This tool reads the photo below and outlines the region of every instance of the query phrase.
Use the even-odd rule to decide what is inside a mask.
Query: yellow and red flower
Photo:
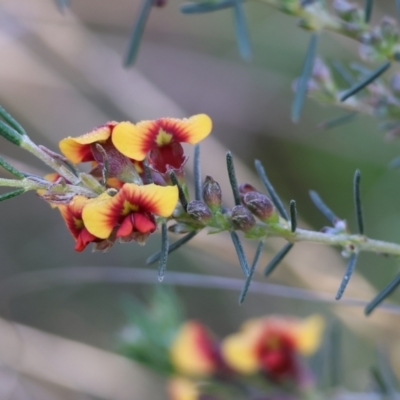
[[[175,208],[178,200],[178,188],[174,186],[163,187],[152,184],[142,186],[131,183],[127,183],[122,186],[120,191],[115,194],[109,191],[87,202],[83,210],[82,217],[85,225],[90,233],[95,236],[104,239],[108,238],[115,229],[115,236],[124,240],[132,240],[141,241],[148,237],[148,235],[155,231],[156,227],[155,215],[163,217],[169,217]]]
[[[117,122],[111,121],[83,135],[76,137],[68,137],[60,141],[59,146],[62,153],[65,157],[75,164],[82,162],[94,161],[96,160],[93,154],[93,146],[97,143],[104,144],[111,136],[114,128],[117,124]]]
[[[164,173],[171,169],[180,170],[183,166],[186,160],[181,143],[196,144],[208,136],[212,128],[212,121],[206,114],[198,114],[187,119],[161,118],[156,120],[142,121],[136,124],[128,122],[121,122],[113,129],[112,141],[115,147],[123,154],[129,158],[140,161],[144,160],[148,155],[149,163],[153,169],[161,173]]]
[[[108,122],[108,123],[95,129],[92,131],[78,137],[69,137],[60,141],[59,146],[61,151],[72,163],[76,164],[82,162],[92,162],[93,166],[91,173],[94,177],[102,178],[102,170],[107,160],[107,173],[109,178],[116,178],[122,182],[141,182],[138,176],[143,170],[141,163],[129,159],[116,149],[111,140],[114,129],[118,124],[115,122]],[[118,185],[113,181],[114,188],[120,186]],[[100,150],[97,145],[101,146]]]
[[[220,365],[220,360],[217,349],[217,345],[208,329],[202,323],[195,321],[187,321],[180,329],[170,349],[170,358],[176,372],[186,376],[203,377],[213,375],[217,370]]]
[[[57,206],[59,209],[63,218],[64,219],[69,230],[76,241],[75,250],[79,252],[83,251],[89,243],[94,242],[101,242],[103,238],[100,238],[90,233],[87,229],[83,221],[82,216],[82,212],[84,207],[90,200],[83,196],[77,195],[67,204]]]
[[[238,373],[249,375],[259,372],[264,373],[273,380],[290,379],[295,379],[299,376],[298,355],[310,355],[317,349],[320,343],[324,324],[324,320],[319,316],[315,315],[303,320],[272,317],[252,320],[243,325],[242,330],[238,333],[229,336],[222,342],[222,356],[228,366]]]

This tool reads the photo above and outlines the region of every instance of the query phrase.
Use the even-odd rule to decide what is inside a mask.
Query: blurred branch
[[[47,290],[58,286],[84,284],[110,283],[130,284],[134,283],[157,284],[157,271],[139,268],[121,267],[114,266],[108,267],[88,266],[86,267],[72,267],[60,269],[50,269],[24,273],[0,281],[0,302],[5,303],[17,297],[24,296],[40,291]],[[350,306],[363,307],[368,303],[361,299],[348,297],[337,303],[329,293],[274,284],[253,281],[248,290],[250,292],[277,297]],[[220,289],[241,291],[243,287],[243,280],[239,279],[200,274],[169,271],[164,278],[163,283],[171,285],[199,288]],[[400,315],[400,306],[384,303],[380,308],[391,314]]]

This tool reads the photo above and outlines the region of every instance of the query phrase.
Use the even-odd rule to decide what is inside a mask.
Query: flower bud
[[[208,206],[203,202],[198,200],[194,200],[194,201],[189,202],[187,206],[187,213],[194,219],[199,222],[205,223],[212,218],[212,214]]]
[[[232,209],[231,218],[234,228],[245,232],[249,231],[256,223],[255,219],[251,212],[245,207],[240,205],[236,206]]]
[[[243,202],[248,209],[257,217],[261,220],[265,222],[278,222],[279,217],[273,204],[269,197],[261,193],[253,191],[246,193],[243,199]]]
[[[220,186],[212,177],[208,176],[207,175],[203,186],[203,198],[205,203],[211,208],[213,208],[220,207],[222,202],[222,194]]]

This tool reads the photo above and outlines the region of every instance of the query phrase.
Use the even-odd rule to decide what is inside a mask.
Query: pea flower
[[[60,211],[63,218],[69,230],[76,241],[75,250],[79,252],[83,251],[89,243],[94,242],[101,242],[104,240],[96,236],[89,232],[84,223],[82,216],[82,212],[84,207],[90,200],[84,196],[76,195],[68,204],[62,205],[58,205],[57,207]]]
[[[188,321],[180,328],[174,341],[170,349],[170,358],[176,372],[188,376],[209,376],[215,373],[219,365],[219,360],[216,343],[213,339],[211,334],[205,326],[199,322],[195,321]]]
[[[118,123],[113,121],[100,126],[85,134],[77,137],[68,137],[61,140],[59,144],[60,149],[63,155],[69,159],[72,163],[77,164],[82,162],[95,161],[96,159],[93,153],[93,146],[97,143],[104,144],[111,136],[114,128]]]
[[[273,317],[252,320],[244,324],[240,332],[229,336],[222,342],[222,356],[229,367],[240,374],[251,375],[260,372],[267,375],[270,379],[278,381],[287,379],[296,381],[300,375],[298,355],[311,355],[319,346],[321,339],[324,323],[321,317],[316,314],[306,319],[302,320]]]
[[[129,241],[134,240],[140,243],[144,243],[148,236],[156,230],[156,223],[155,216],[169,217],[174,210],[178,200],[178,188],[175,186],[158,186],[154,184],[144,185],[138,185],[131,183],[125,183],[119,191],[114,190],[110,190],[87,202],[83,210],[82,217],[85,225],[90,233],[95,236],[104,239],[108,238],[115,229],[115,236],[123,241]]]
[[[93,166],[92,175],[98,177],[102,176],[102,168],[107,160],[108,178],[116,178],[123,182],[132,182],[141,183],[139,176],[139,171],[143,172],[141,168],[141,164],[134,160],[130,160],[116,149],[111,140],[113,132],[118,123],[113,121],[96,128],[92,131],[83,135],[76,137],[69,137],[60,141],[59,146],[61,151],[66,158],[75,164],[83,162],[92,162]],[[115,181],[111,185],[118,187]]]
[[[178,171],[178,176],[187,159],[181,144],[183,142],[191,144],[196,144],[208,136],[212,128],[212,121],[206,114],[199,114],[186,119],[162,118],[155,120],[142,121],[136,124],[129,122],[121,122],[113,129],[112,141],[115,147],[123,154],[127,157],[136,160],[141,161],[148,157],[149,165],[156,171],[162,174],[166,173],[172,169]]]

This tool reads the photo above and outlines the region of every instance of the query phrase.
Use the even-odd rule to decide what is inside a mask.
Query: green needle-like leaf
[[[170,245],[169,248],[168,252],[169,254],[182,246],[192,239],[199,231],[192,231]],[[156,253],[155,253],[149,257],[146,261],[146,264],[152,264],[159,260],[161,256],[161,251],[160,251]]]
[[[25,189],[21,188],[1,195],[0,196],[0,202],[5,201],[22,194],[25,192]]]
[[[373,4],[373,0],[365,0],[365,22],[368,23],[370,22],[371,14],[372,14]]]
[[[250,269],[248,264],[247,259],[242,246],[239,238],[236,232],[235,231],[231,231],[231,238],[235,248],[240,264],[240,265],[245,276],[248,277],[250,273]]]
[[[181,13],[186,14],[194,14],[212,12],[228,8],[235,6],[235,0],[224,0],[218,1],[211,0],[207,1],[195,2],[190,2],[182,4],[180,8]]]
[[[153,0],[142,0],[139,11],[134,22],[132,30],[128,47],[124,61],[124,66],[126,67],[130,66],[134,63],[137,56],[141,40],[147,20],[149,16],[151,8],[153,4]]]
[[[320,197],[317,192],[311,190],[309,193],[310,197],[314,204],[321,213],[330,221],[333,226],[338,219],[339,219],[328,206],[324,203]]]
[[[323,122],[318,125],[318,128],[322,130],[329,130],[348,123],[354,120],[355,118],[358,114],[357,112],[351,112],[335,118],[333,118]]]
[[[26,135],[26,131],[24,129],[2,106],[0,106],[0,117],[17,132],[22,135]]]
[[[354,271],[356,265],[357,259],[357,254],[352,254],[350,258],[343,278],[340,286],[336,295],[336,300],[340,300]]]
[[[242,304],[245,298],[255,271],[257,267],[258,263],[261,253],[263,245],[263,241],[260,241],[256,250],[256,251],[250,271],[248,277],[247,277],[243,288],[239,297],[239,304]]]
[[[20,179],[22,179],[26,176],[8,163],[2,158],[0,156],[0,166],[16,177]]]
[[[354,184],[353,188],[354,194],[354,204],[355,206],[356,216],[358,228],[359,233],[362,235],[364,234],[364,226],[362,208],[361,204],[360,185],[360,181],[361,175],[359,170],[356,170],[354,178]]]
[[[162,239],[161,247],[161,251],[158,268],[158,279],[161,283],[164,278],[166,268],[167,264],[169,249],[168,233],[166,221],[162,223],[161,232],[161,241]]]
[[[287,243],[275,256],[266,267],[264,271],[264,276],[266,276],[270,275],[279,264],[292,248],[294,245],[294,243]]]
[[[292,109],[291,116],[293,122],[298,122],[300,118],[301,113],[307,93],[308,83],[311,76],[314,62],[318,39],[318,34],[314,32],[311,36],[303,66],[302,70],[301,75],[298,80],[294,100],[292,105]]]
[[[70,0],[54,0],[57,7],[60,12],[63,13],[70,5]]]
[[[393,293],[396,288],[400,285],[400,272],[382,291],[378,293],[376,297],[367,305],[364,311],[365,315],[367,316],[384,300]]]
[[[250,61],[252,57],[252,51],[249,39],[248,30],[245,13],[242,0],[234,0],[234,9],[233,7],[234,16],[235,30],[237,43],[240,56],[246,61]]]
[[[233,162],[233,158],[231,152],[227,152],[226,156],[226,160],[228,175],[234,197],[235,205],[240,205],[241,203],[240,198],[237,181]]]
[[[290,206],[291,224],[291,231],[294,232],[296,231],[297,225],[297,211],[296,204],[295,200],[291,200],[290,202]]]
[[[197,144],[194,149],[194,175],[195,195],[195,200],[202,200],[202,182],[201,177],[200,156],[200,146],[201,145]]]
[[[376,69],[365,76],[363,80],[355,84],[347,90],[343,92],[340,98],[340,101],[344,101],[347,99],[360,91],[375,80],[387,70],[389,69],[391,65],[389,61],[387,61]]]
[[[338,74],[343,80],[345,82],[349,85],[353,85],[355,83],[355,79],[348,69],[344,66],[342,62],[338,60],[333,60],[332,65],[335,70]]]
[[[255,160],[255,167],[258,174],[262,182],[266,188],[270,196],[272,201],[280,214],[284,219],[289,220],[289,218],[286,210],[283,205],[283,204],[271,183],[270,182],[267,176],[264,168],[259,160]]]
[[[170,176],[172,183],[178,187],[179,197],[179,199],[184,210],[186,211],[187,209],[188,202],[186,198],[186,196],[178,180],[174,171],[170,171]]]
[[[13,128],[9,125],[0,120],[0,135],[12,143],[18,146],[20,146],[21,143],[23,139],[22,138],[21,134],[19,133]]]

